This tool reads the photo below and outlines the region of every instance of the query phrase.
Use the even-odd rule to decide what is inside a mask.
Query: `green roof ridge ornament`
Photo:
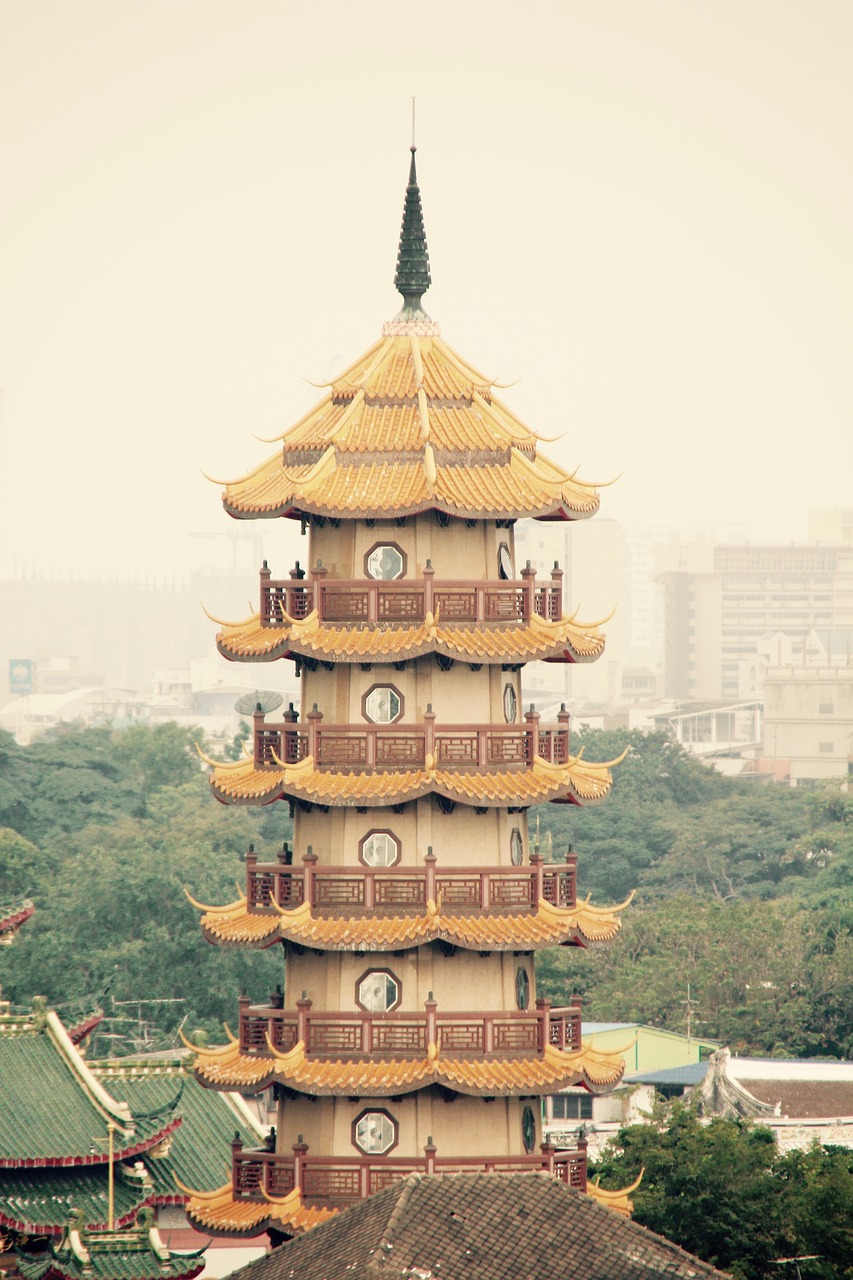
[[[429,258],[424,226],[420,192],[417,180],[415,155],[417,149],[413,141],[410,148],[411,157],[394,282],[396,288],[403,298],[403,307],[396,317],[396,321],[413,321],[429,319],[421,305],[421,298],[430,286]]]

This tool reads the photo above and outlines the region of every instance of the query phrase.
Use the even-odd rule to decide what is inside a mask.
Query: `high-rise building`
[[[611,768],[572,754],[565,705],[548,725],[524,705],[521,670],[532,661],[588,662],[602,654],[605,636],[564,608],[561,568],[538,580],[533,566],[517,567],[514,527],[517,520],[574,521],[594,515],[600,503],[595,489],[541,456],[535,436],[496,398],[492,384],[445,343],[420,303],[430,278],[413,147],[395,281],[404,305],[375,344],[332,383],[322,402],[284,435],[277,454],[225,489],[224,508],[237,519],[298,519],[309,536],[306,563],[277,578],[264,563],[257,614],[219,631],[218,649],[237,662],[294,662],[302,684],[302,705],[273,724],[258,707],[248,758],[212,767],[212,791],[224,804],[290,803],[294,842],[273,861],[246,854],[246,893],[231,905],[203,909],[203,932],[216,945],[260,948],[284,944],[284,988],[260,1006],[241,998],[237,1034],[229,1045],[198,1051],[195,1073],[209,1087],[246,1092],[274,1089],[278,1109],[274,1136],[263,1152],[233,1144],[231,1178],[217,1193],[194,1198],[190,1216],[205,1231],[288,1237],[410,1172],[547,1170],[577,1189],[586,1189],[585,1147],[556,1151],[543,1141],[540,1098],[572,1084],[600,1093],[619,1083],[624,1061],[580,1040],[580,1003],[557,1009],[537,996],[533,957],[540,947],[605,942],[617,933],[619,908],[595,908],[577,899],[573,853],[547,865],[527,830],[527,809],[539,801],[586,804],[605,798]]]

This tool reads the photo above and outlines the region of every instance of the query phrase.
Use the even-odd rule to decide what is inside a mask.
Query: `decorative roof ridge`
[[[102,1113],[107,1120],[117,1124],[130,1137],[134,1131],[134,1118],[127,1104],[115,1100],[96,1077],[85,1062],[55,1011],[51,1010],[47,1012],[46,1025],[50,1038],[73,1074],[88,1092],[93,1103]]]

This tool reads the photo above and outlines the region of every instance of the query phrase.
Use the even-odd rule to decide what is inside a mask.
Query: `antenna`
[[[416,150],[415,124],[416,122],[416,100],[414,95],[412,95],[412,141],[411,146],[412,150]]]
[[[248,715],[259,709],[265,714],[280,706],[283,700],[283,696],[273,691],[256,690],[242,696],[234,703],[234,710],[241,714]]]

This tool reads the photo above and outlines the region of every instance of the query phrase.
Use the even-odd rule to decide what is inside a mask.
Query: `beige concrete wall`
[[[316,1102],[301,1097],[280,1102],[277,1131],[279,1152],[288,1153],[300,1133],[310,1149],[308,1155],[362,1156],[352,1141],[352,1123],[366,1110],[386,1111],[396,1123],[399,1136],[397,1146],[386,1154],[393,1157],[422,1157],[424,1147],[431,1137],[439,1157],[523,1155],[522,1116],[525,1107],[530,1106],[536,1123],[534,1152],[538,1153],[542,1136],[538,1102],[498,1098],[492,1102],[458,1095],[453,1102],[445,1102],[428,1090],[394,1101],[387,1098],[357,1100],[324,1098]]]
[[[364,814],[353,808],[330,809],[327,814],[315,808],[310,814],[297,810],[294,826],[295,865],[297,870],[309,844],[322,865],[358,865],[358,844],[372,830],[390,831],[400,843],[399,866],[422,867],[427,850],[432,847],[438,866],[511,865],[510,846],[512,829],[518,828],[522,837],[525,865],[529,863],[530,845],[526,813],[508,814],[505,810],[491,809],[479,814],[470,806],[457,806],[452,814],[443,813],[434,797],[429,796],[406,804],[402,814],[387,808],[373,808]]]
[[[535,1009],[535,980],[532,956],[505,952],[486,955],[461,950],[448,957],[435,943],[400,954],[339,952],[335,953],[290,955],[287,962],[285,1008],[293,1009],[304,990],[317,1010],[359,1011],[356,986],[367,973],[387,972],[398,982],[401,997],[399,1010],[421,1014],[431,991],[441,1012],[487,1012],[516,1011],[516,975],[519,968],[526,971],[530,988],[529,1010]]]
[[[364,521],[343,521],[337,529],[328,523],[322,528],[312,528],[305,567],[313,568],[320,559],[330,578],[360,578],[365,576],[365,557],[377,543],[394,543],[405,553],[407,560],[405,579],[416,579],[420,577],[427,560],[431,560],[437,579],[497,579],[497,557],[500,544],[506,542],[514,559],[514,536],[512,528],[498,528],[495,521],[479,521],[472,529],[465,521],[451,520],[447,526],[441,526],[433,513],[410,518],[402,527],[393,520],[377,520],[370,526]],[[523,565],[514,564],[517,576]]]

